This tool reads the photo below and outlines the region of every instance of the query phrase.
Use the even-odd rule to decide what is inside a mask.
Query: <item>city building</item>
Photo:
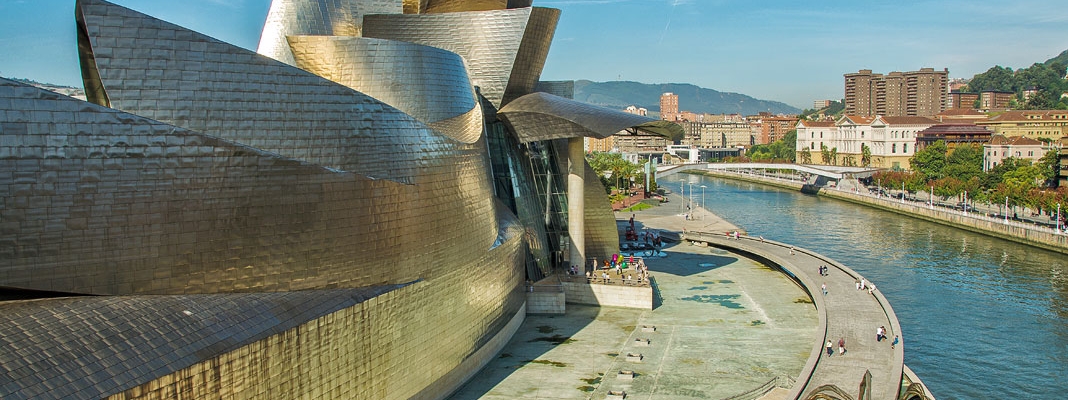
[[[988,115],[973,108],[950,108],[936,115],[934,119],[942,123],[950,123],[954,124],[967,123],[975,124],[981,121],[985,121],[988,119]]]
[[[757,144],[767,144],[782,140],[785,138],[786,133],[794,129],[798,121],[798,117],[794,116],[790,116],[780,115],[760,118],[760,134],[757,139]]]
[[[979,109],[986,112],[1001,111],[1009,110],[1010,103],[1014,100],[1015,96],[1014,92],[995,91],[991,90],[979,93]]]
[[[1036,140],[1024,137],[1006,137],[1002,135],[993,135],[991,139],[988,143],[983,144],[983,171],[988,171],[1003,162],[1003,160],[1010,157],[1034,162],[1040,159],[1045,155],[1047,151],[1057,151],[1057,147],[1052,147]]]
[[[660,101],[660,119],[668,121],[677,121],[679,116],[679,95],[669,92],[661,94]]]
[[[0,238],[0,356],[0,398],[442,398],[460,386],[498,353],[525,320],[524,283],[619,251],[618,231],[603,188],[582,158],[582,137],[603,138],[620,131],[678,139],[683,131],[673,123],[588,105],[534,88],[565,94],[568,83],[537,85],[560,11],[551,9],[429,0],[424,2],[339,0],[321,9],[317,0],[277,0],[271,3],[258,54],[102,0],[75,1],[77,48],[88,103],[0,78],[0,196],[6,203]]]
[[[829,107],[832,101],[833,100],[814,100],[813,103],[813,109],[818,110],[824,108]]]
[[[798,160],[810,158],[812,164],[855,166],[868,166],[878,168],[909,169],[908,160],[915,154],[917,133],[938,123],[936,121],[923,117],[876,117],[847,115],[842,117],[832,125],[828,122],[814,121],[799,121],[796,126],[798,138],[797,144]],[[868,159],[865,164],[864,148],[868,149]]]
[[[950,91],[950,102],[949,109],[977,109],[976,105],[979,100],[980,94],[976,93],[962,92],[958,90]]]
[[[981,126],[970,124],[938,124],[918,132],[915,140],[917,151],[922,149],[938,141],[944,141],[948,148],[952,149],[962,145],[972,145],[980,147],[991,140],[993,132]]]
[[[586,153],[595,152],[608,152],[620,150],[616,146],[615,139],[618,135],[613,135],[601,139],[597,138],[589,137],[584,138],[584,149]],[[631,105],[622,110],[627,113],[642,116],[647,116],[647,108]],[[620,135],[629,135],[629,133],[625,132],[620,132]]]
[[[752,134],[750,124],[742,121],[734,122],[724,121],[720,122],[686,122],[681,124],[686,132],[684,144],[696,146],[702,148],[722,148],[743,146],[748,147],[755,144],[755,136]]]
[[[1059,170],[1058,187],[1068,187],[1068,136],[1060,138],[1059,142],[1060,146],[1059,155]]]
[[[992,116],[985,121],[977,121],[976,124],[990,129],[993,133],[1006,136],[1022,136],[1048,142],[1059,140],[1062,136],[1068,136],[1068,111],[1064,110],[1011,110]]]
[[[933,116],[947,108],[948,102],[948,68],[938,72],[931,68],[923,68],[919,71],[899,72],[892,72],[886,75],[875,73],[870,70],[861,70],[856,73],[845,74],[845,115],[873,116],[877,115],[888,116]]]

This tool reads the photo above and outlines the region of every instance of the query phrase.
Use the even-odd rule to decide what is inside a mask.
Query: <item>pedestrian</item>
[[[764,236],[759,236],[759,239],[761,243],[764,243],[765,241],[766,240],[762,237]]]
[[[826,349],[828,357],[833,355],[833,346],[832,342],[828,339],[826,342]]]
[[[856,288],[858,291],[861,290],[861,283],[858,277],[856,280],[855,278],[855,284]]]
[[[861,280],[861,290],[865,289],[867,287],[867,283],[866,279],[862,277]]]
[[[877,328],[876,337],[877,337],[877,341],[880,342],[885,338],[884,333],[884,327],[881,326]]]
[[[897,335],[895,335],[895,337],[891,344],[891,348],[894,349],[899,342],[899,336]]]
[[[874,296],[875,286],[873,283],[869,283],[869,287],[868,290],[869,294]]]
[[[791,246],[790,249],[790,255],[794,255],[795,253],[795,251],[794,246]]]
[[[845,349],[845,342],[844,337],[843,337],[839,339],[838,343],[839,353],[840,355],[844,355]]]
[[[734,238],[735,240],[739,240],[739,233],[740,232],[736,231],[734,233]]]
[[[826,288],[826,283],[823,283],[821,286],[822,291],[825,297],[828,294],[827,287]]]

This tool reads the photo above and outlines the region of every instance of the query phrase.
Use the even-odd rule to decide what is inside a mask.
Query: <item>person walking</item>
[[[892,342],[891,345],[891,349],[894,349],[899,342],[899,336],[897,335],[895,335],[895,337]]]
[[[834,352],[833,351],[833,346],[832,342],[828,339],[826,342],[826,348],[827,354],[828,356],[832,356]]]
[[[821,286],[822,291],[824,296],[826,296],[828,293],[826,285],[826,283],[823,283]]]
[[[841,337],[838,342],[839,353],[840,355],[844,355],[845,349],[845,342],[844,337]]]

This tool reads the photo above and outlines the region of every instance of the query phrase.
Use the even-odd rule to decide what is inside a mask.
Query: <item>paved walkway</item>
[[[799,281],[812,293],[821,321],[820,333],[813,344],[812,355],[789,398],[805,398],[820,391],[833,391],[832,387],[836,387],[854,398],[858,398],[866,372],[871,374],[868,389],[872,399],[896,399],[900,388],[903,369],[903,340],[891,349],[892,338],[900,334],[898,321],[889,304],[877,289],[871,294],[866,290],[857,290],[855,280],[861,278],[856,272],[819,254],[784,244],[744,236],[736,240],[717,232],[705,234],[690,231],[685,237],[689,240],[700,240],[722,248],[763,256],[798,277]],[[885,326],[889,340],[876,341],[876,328]],[[837,345],[839,338],[844,338],[846,345],[845,355],[839,355]],[[829,339],[834,345],[834,355],[827,354],[823,345]],[[820,265],[829,266],[828,276],[821,276],[818,271]],[[823,296],[821,288],[826,283],[827,294]]]

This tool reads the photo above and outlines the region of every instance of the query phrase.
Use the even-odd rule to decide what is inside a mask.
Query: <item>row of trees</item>
[[[644,184],[645,177],[643,169],[641,165],[632,163],[623,158],[622,154],[618,153],[602,152],[593,152],[585,157],[608,191],[609,194],[631,188],[632,183]],[[656,189],[650,186],[650,190]]]
[[[786,162],[791,163],[795,161],[796,155],[795,149],[796,145],[796,129],[787,132],[782,139],[766,145],[754,145],[749,149],[745,158],[752,161],[761,162]]]
[[[1057,151],[1050,150],[1037,162],[1012,157],[1004,159],[1002,163],[984,172],[982,167],[983,159],[982,149],[974,145],[959,146],[950,151],[944,142],[939,141],[917,152],[910,162],[912,172],[894,171],[884,171],[875,174],[872,179],[878,185],[886,189],[897,190],[903,187],[909,192],[930,191],[943,199],[962,196],[966,191],[969,199],[992,204],[1003,204],[1006,198],[1010,207],[1020,206],[1036,210],[1054,210],[1059,203],[1063,213],[1068,213],[1068,188],[1050,189],[1055,185],[1059,168]]]

